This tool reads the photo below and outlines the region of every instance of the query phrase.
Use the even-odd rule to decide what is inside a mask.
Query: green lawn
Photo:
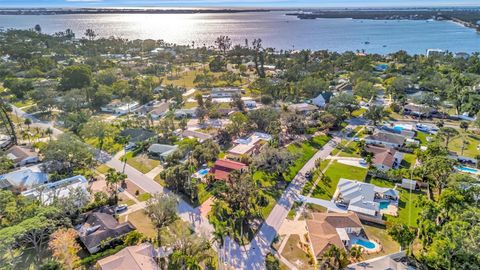
[[[398,252],[400,248],[399,244],[389,236],[385,228],[377,226],[372,226],[367,224],[363,224],[363,227],[369,239],[380,242],[383,248],[381,252],[368,255],[364,255],[363,259],[365,260],[390,254]]]
[[[343,157],[361,157],[360,154],[359,148],[357,142],[350,142],[348,145],[348,141],[344,140],[341,140],[343,141],[339,144],[337,146],[332,152],[331,155],[333,156],[338,154],[338,156]]]
[[[288,151],[298,155],[298,157],[295,162],[283,175],[286,182],[291,182],[297,173],[314,154],[331,139],[327,136],[318,136],[313,138],[309,141],[305,141],[301,143],[287,145]],[[253,178],[258,181],[262,188],[261,193],[265,196],[268,201],[267,205],[261,209],[261,214],[263,218],[267,217],[275,205],[277,200],[282,195],[283,189],[277,188],[275,176],[261,171],[254,172]]]
[[[103,164],[99,166],[96,169],[99,173],[104,174],[106,174],[110,168],[111,167],[106,166],[108,165]]]
[[[480,154],[480,150],[477,150],[477,146],[480,145],[480,136],[474,134],[468,133],[461,131],[462,135],[455,138],[450,141],[449,146],[449,150],[451,150],[455,152],[459,155],[464,156],[475,158],[476,156]],[[463,154],[462,153],[462,146],[464,141],[466,142],[464,147]]]
[[[417,225],[417,220],[419,213],[421,210],[421,206],[417,205],[418,201],[419,201],[421,196],[425,196],[425,193],[421,191],[409,192],[408,190],[401,188],[396,189],[400,191],[399,212],[399,216],[395,217],[387,215],[385,215],[387,221],[399,221],[404,224],[416,227]],[[387,187],[394,188],[394,183],[384,180],[374,178],[369,180],[370,183],[380,187]]]
[[[409,168],[415,165],[416,159],[416,155],[407,153],[406,152],[403,156],[403,161],[402,159],[401,165],[406,168]]]
[[[427,144],[427,140],[426,138],[430,136],[429,134],[419,131],[418,131],[415,138],[419,140],[420,141],[422,145],[426,145]]]
[[[151,198],[151,194],[149,193],[143,193],[138,196],[137,197],[138,200],[142,202],[145,201],[149,200]]]
[[[290,167],[287,172],[284,173],[284,178],[288,183],[293,179],[298,172],[313,155],[324,145],[330,140],[330,137],[324,136],[316,136],[310,141],[306,141],[301,143],[297,143],[291,144],[287,146],[288,152],[299,155],[299,158],[297,158],[293,166]]]
[[[29,99],[25,100],[23,100],[17,101],[13,103],[12,104],[17,107],[20,108],[33,105],[36,103],[33,100]]]
[[[330,200],[335,192],[338,182],[340,178],[347,178],[345,179],[364,181],[367,173],[367,169],[347,165],[333,161],[332,163],[325,173],[328,178],[321,180],[315,188],[314,192],[312,196],[318,198]]]
[[[362,114],[366,112],[366,109],[364,108],[360,108],[352,112],[352,116],[354,117],[358,117],[362,115]]]
[[[312,257],[307,254],[300,246],[300,236],[295,234],[289,237],[285,246],[281,254],[284,257],[290,262],[296,264],[294,263],[299,263],[298,268],[301,269],[314,269],[313,265],[313,261]]]
[[[156,167],[160,165],[160,161],[156,160],[150,159],[144,154],[141,154],[134,157],[132,152],[128,152],[127,154],[122,157],[122,158],[126,157],[127,159],[127,164],[128,164],[143,173],[147,173],[149,172]]]

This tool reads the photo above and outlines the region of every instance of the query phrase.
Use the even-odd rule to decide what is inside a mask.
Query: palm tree
[[[326,250],[322,256],[322,268],[325,269],[345,269],[349,263],[349,261],[346,252],[342,249],[341,249],[334,245],[333,245],[328,249]]]
[[[351,259],[356,262],[356,261],[360,261],[363,255],[363,248],[360,246],[353,246],[350,250],[349,254]]]
[[[53,130],[49,127],[45,130],[45,134],[48,135],[49,139],[49,141],[51,141],[51,137],[53,134]]]
[[[86,36],[90,39],[88,40],[94,40],[95,36],[96,38],[96,32],[95,34],[94,30],[90,29],[86,29],[85,36]]]
[[[122,182],[127,178],[126,174],[115,171],[115,169],[111,168],[109,168],[106,177],[106,181],[107,185],[110,189],[114,195],[115,203],[116,205],[118,202],[118,195],[117,197],[118,189],[118,183]]]
[[[28,130],[30,130],[30,126],[32,123],[32,122],[30,118],[26,118],[24,121],[24,123],[27,127]]]

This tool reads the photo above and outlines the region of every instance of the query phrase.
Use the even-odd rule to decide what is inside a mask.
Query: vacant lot
[[[140,154],[134,157],[132,152],[129,152],[124,156],[121,158],[127,158],[127,164],[128,164],[141,172],[145,174],[149,172],[156,167],[160,165],[160,161],[151,159],[145,154]]]

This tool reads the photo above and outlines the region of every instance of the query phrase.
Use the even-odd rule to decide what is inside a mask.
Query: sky
[[[82,7],[281,7],[375,7],[412,7],[445,6],[480,6],[480,0],[0,0],[0,7]]]

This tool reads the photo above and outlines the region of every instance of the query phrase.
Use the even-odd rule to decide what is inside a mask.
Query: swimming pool
[[[404,127],[400,126],[394,126],[394,128],[393,129],[398,132],[402,132],[404,129]]]
[[[379,201],[379,206],[380,210],[385,209],[387,209],[390,203],[389,201],[381,201],[380,203]]]
[[[365,239],[363,239],[357,238],[353,240],[353,244],[355,245],[359,245],[367,249],[374,249],[376,245],[375,244],[374,242],[369,241]]]
[[[466,167],[462,166],[458,166],[456,167],[455,168],[460,171],[469,173],[476,174],[480,171],[474,168]]]
[[[204,177],[207,173],[208,175],[209,169],[204,169],[200,170],[197,172],[199,176],[203,177],[203,175]]]

